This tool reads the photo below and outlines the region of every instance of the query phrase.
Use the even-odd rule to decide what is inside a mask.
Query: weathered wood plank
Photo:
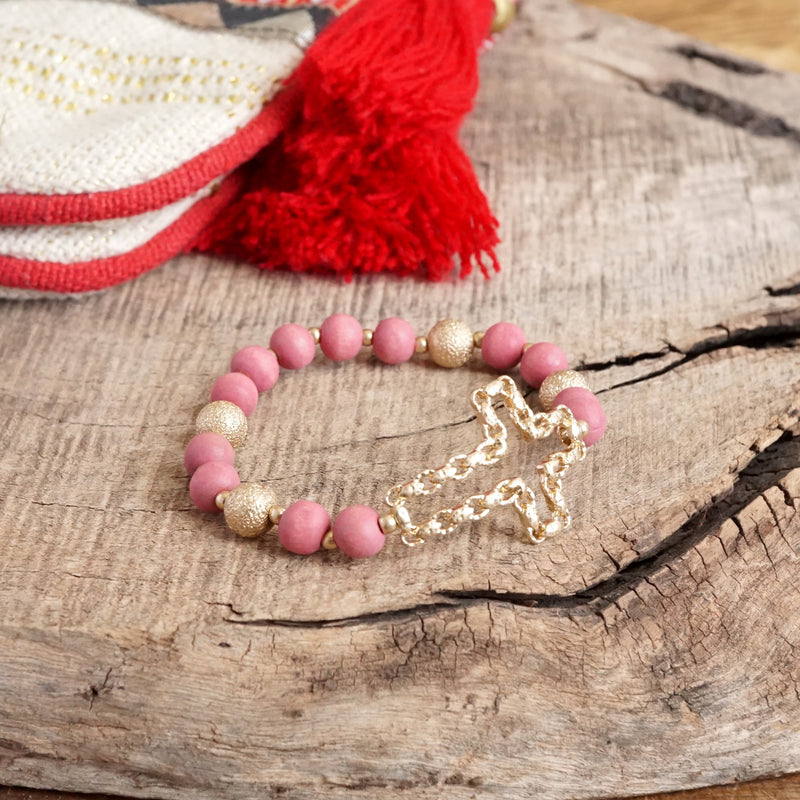
[[[796,257],[800,228],[793,210],[800,182],[794,129],[800,78],[712,69],[675,51],[681,38],[586,9],[538,0],[485,61],[482,95],[464,137],[503,225],[505,272],[495,280],[433,285],[359,279],[348,285],[252,270],[198,257],[181,259],[119,290],[70,303],[0,304],[1,452],[0,782],[161,798],[402,796],[412,790],[419,798],[611,798],[800,770],[796,561],[800,550],[797,389],[800,360]],[[508,514],[409,552],[396,541],[370,563],[351,563],[336,553],[295,560],[280,553],[273,540],[238,541],[190,507],[180,454],[206,390],[238,346],[264,340],[281,321],[315,324],[334,310],[349,310],[370,326],[387,314],[406,314],[422,331],[441,316],[462,316],[478,329],[502,317],[523,323],[533,338],[562,341],[602,394],[611,422],[608,436],[567,481],[576,523],[569,533],[535,548],[522,544]],[[466,397],[486,376],[477,366],[450,374],[417,364],[394,369],[362,363],[339,366],[320,363],[281,382],[253,418],[253,431],[237,462],[246,479],[268,479],[286,500],[309,495],[333,509],[354,502],[378,503],[386,487],[477,442]],[[783,114],[786,132],[762,131],[723,111],[746,103],[766,119]],[[541,452],[515,452],[516,467],[529,475]],[[681,98],[722,97],[711,115]],[[696,88],[680,98],[665,91],[676,84]]]

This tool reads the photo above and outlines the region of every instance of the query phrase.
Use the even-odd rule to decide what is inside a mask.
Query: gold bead
[[[280,506],[272,506],[269,511],[269,519],[273,525],[278,525],[282,516],[285,511],[285,508]]]
[[[270,512],[276,501],[275,495],[268,487],[258,483],[242,483],[229,493],[225,500],[224,507],[225,521],[232,530],[239,535],[248,538],[257,536],[269,529],[273,524],[270,518]]]
[[[551,409],[553,402],[558,394],[565,389],[574,387],[589,388],[584,378],[578,373],[572,370],[562,370],[549,375],[542,383],[539,390],[539,401],[543,408],[547,411]]]
[[[215,498],[215,504],[220,511],[224,510],[224,505],[228,495],[230,494],[230,490],[224,490],[219,492]]]
[[[427,337],[429,354],[435,363],[446,368],[454,368],[462,366],[470,359],[473,349],[473,335],[471,330],[464,322],[454,319],[447,319],[437,322],[429,332]]]
[[[312,327],[308,329],[313,338],[315,345],[319,345],[321,334],[321,329],[317,327]]]
[[[415,340],[415,353],[419,354],[423,354],[427,352],[428,346],[427,338],[423,336],[418,336]]]
[[[224,436],[234,448],[241,446],[245,442],[247,434],[247,419],[241,408],[231,402],[222,400],[212,402],[203,407],[197,416],[196,425],[197,432],[213,432]]]
[[[328,530],[324,536],[322,540],[322,548],[328,550],[333,550],[338,548],[334,540],[332,530]]]
[[[522,352],[525,353],[530,347],[532,347],[534,343],[530,342],[523,344]]]
[[[473,343],[474,347],[480,349],[482,345],[483,340],[485,333],[484,331],[478,331],[473,334]]]
[[[393,513],[388,513],[379,517],[379,525],[384,534],[387,535],[393,533],[397,528],[397,520]]]
[[[499,33],[506,29],[514,19],[516,11],[514,0],[494,0],[495,12],[490,31],[493,33]]]
[[[371,329],[363,329],[362,343],[364,347],[368,347],[372,346],[374,331]]]

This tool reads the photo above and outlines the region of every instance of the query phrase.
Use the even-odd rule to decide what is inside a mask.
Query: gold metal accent
[[[319,345],[321,334],[321,329],[318,327],[312,327],[308,329],[313,338],[315,345]]]
[[[284,507],[275,505],[270,508],[269,513],[269,519],[273,525],[278,525],[282,516],[285,511]]]
[[[362,344],[364,347],[368,347],[372,346],[374,333],[373,329],[363,329]]]
[[[216,495],[215,500],[215,504],[217,508],[221,511],[224,509],[224,505],[228,495],[230,494],[230,490],[223,490]]]
[[[220,400],[211,402],[202,408],[197,417],[196,426],[198,433],[205,432],[213,432],[224,436],[234,448],[241,446],[245,442],[247,434],[247,419],[241,408],[229,401]]]
[[[533,346],[534,343],[530,342],[528,342],[524,344],[522,349],[522,353],[525,353],[529,348]]]
[[[545,378],[540,387],[538,392],[539,402],[545,410],[550,410],[557,395],[562,391],[568,388],[578,387],[583,388],[589,388],[583,376],[572,370],[563,370],[551,374]]]
[[[393,513],[390,513],[379,516],[379,525],[384,534],[388,535],[397,530],[398,524],[397,520]]]
[[[472,355],[473,349],[473,334],[468,325],[460,320],[452,319],[445,319],[436,323],[427,335],[428,351],[433,361],[440,366],[448,368],[455,368],[464,365]]]
[[[482,345],[483,340],[485,333],[484,331],[478,331],[473,334],[473,346],[478,349],[480,349]]]
[[[484,433],[484,438],[471,453],[455,455],[437,469],[426,469],[407,482],[395,485],[387,492],[385,501],[391,509],[404,543],[410,547],[420,544],[433,534],[444,535],[450,533],[461,523],[482,518],[498,506],[513,505],[531,542],[538,542],[567,528],[571,520],[562,489],[562,480],[569,466],[584,459],[587,449],[584,443],[585,425],[577,420],[564,405],[552,411],[533,413],[514,381],[508,376],[500,376],[485,387],[475,390],[471,396],[471,402]],[[533,490],[519,476],[500,481],[489,491],[468,497],[459,505],[437,511],[428,520],[415,525],[406,506],[407,501],[413,497],[430,495],[438,491],[446,482],[464,480],[478,467],[497,463],[507,453],[508,433],[492,403],[501,398],[514,426],[525,441],[543,438],[555,432],[565,449],[552,453],[537,466],[540,486],[550,517],[539,521]]]
[[[516,6],[514,0],[494,0],[495,12],[490,31],[492,34],[501,32],[509,26],[515,17],[516,13]]]
[[[225,520],[232,531],[245,538],[251,538],[262,534],[272,526],[270,515],[271,509],[275,504],[276,498],[272,490],[260,483],[241,483],[229,492],[224,502],[224,512]]]
[[[323,537],[321,545],[323,549],[328,550],[334,550],[338,548],[334,540],[332,530],[328,530]]]
[[[423,336],[417,336],[415,340],[415,353],[419,354],[423,354],[427,352],[428,347],[427,338]]]

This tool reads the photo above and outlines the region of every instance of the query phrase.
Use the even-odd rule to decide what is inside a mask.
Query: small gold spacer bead
[[[483,340],[485,333],[484,331],[478,331],[473,334],[473,347],[480,349],[482,345]]]
[[[523,353],[533,346],[534,343],[528,342],[523,345],[522,351]]]
[[[398,525],[397,520],[393,513],[390,513],[379,516],[379,525],[384,534],[387,535],[392,533],[397,530]]]
[[[374,331],[371,329],[363,329],[362,343],[364,347],[368,347],[372,346]]]
[[[419,354],[423,354],[427,352],[428,346],[427,338],[423,336],[417,336],[415,342],[415,353]]]
[[[492,33],[499,33],[506,29],[514,19],[516,12],[515,4],[513,0],[494,0],[495,12],[490,31]]]
[[[215,504],[220,511],[224,510],[225,501],[230,493],[230,490],[223,490],[217,494],[215,500]]]
[[[328,530],[324,536],[322,540],[322,548],[326,550],[333,550],[338,549],[334,539],[332,530]]]
[[[279,506],[275,505],[277,506],[272,506],[269,510],[269,518],[270,522],[274,525],[278,525],[282,516],[285,511],[284,507]]]
[[[313,338],[315,344],[318,345],[320,341],[321,331],[319,327],[312,327],[308,329]]]

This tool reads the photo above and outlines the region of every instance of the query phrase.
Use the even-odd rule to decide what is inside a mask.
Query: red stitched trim
[[[230,137],[169,172],[145,183],[111,191],[65,195],[29,194],[0,194],[0,225],[46,225],[93,221],[137,215],[170,204],[197,192],[217,177],[228,173],[249,159],[280,134],[299,105],[299,92],[288,87],[282,91],[252,120]]]
[[[202,229],[208,225],[222,207],[230,203],[244,185],[243,175],[235,173],[224,180],[215,193],[198,201],[177,220],[146,243],[125,254],[71,264],[39,261],[0,256],[0,285],[16,288],[65,293],[99,290],[131,279],[161,264],[188,248]]]

